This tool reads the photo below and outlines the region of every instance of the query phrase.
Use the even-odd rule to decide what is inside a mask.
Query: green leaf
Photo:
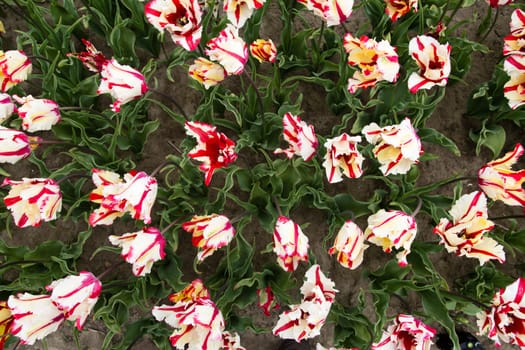
[[[425,310],[427,317],[438,322],[445,328],[451,339],[454,345],[454,349],[460,349],[459,342],[455,329],[455,324],[449,314],[445,303],[440,293],[436,290],[424,290],[418,292],[422,300],[423,307]]]
[[[422,141],[431,142],[442,146],[446,149],[453,153],[454,155],[459,157],[461,154],[459,149],[455,143],[450,139],[443,134],[436,130],[432,128],[419,128],[417,132]]]

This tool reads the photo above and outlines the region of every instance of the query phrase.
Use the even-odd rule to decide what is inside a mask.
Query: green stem
[[[454,292],[448,291],[443,289],[439,289],[439,293],[451,296],[455,298],[460,298],[470,302],[475,305],[482,309],[487,310],[491,308],[491,306],[483,303],[475,299],[468,296],[458,294]]]
[[[445,28],[446,27],[448,26],[455,15],[462,6],[464,2],[464,0],[459,0],[453,11],[445,24]],[[448,5],[448,2],[447,3]]]
[[[153,89],[149,88],[149,92],[150,91],[166,98],[170,100],[176,107],[179,111],[184,117],[186,119],[188,119],[188,116],[185,111],[179,103],[172,97],[167,94],[164,93],[155,89]]]
[[[436,24],[436,26],[439,25],[440,21],[441,23],[445,15],[448,10],[449,5],[450,1],[451,0],[447,0],[447,3],[446,1],[445,6],[442,13],[441,14],[441,15],[438,20]]]
[[[260,111],[261,116],[263,119],[263,123],[264,121],[264,108],[262,96],[257,86],[251,76],[246,70],[243,70],[243,74],[247,79],[250,84],[254,89],[256,93],[257,97],[258,106]]]
[[[423,201],[419,196],[418,198],[418,202],[417,206],[413,212],[411,216],[412,218],[416,218],[415,217],[419,212],[422,206],[423,202]]]
[[[116,264],[114,264],[112,265],[96,277],[99,281],[100,280],[108,274],[116,269],[122,265],[127,261],[124,260]]]
[[[69,179],[77,177],[90,178],[92,177],[83,173],[76,173],[74,174],[69,174],[60,179],[59,178],[56,182],[57,185],[59,185],[63,182]]]
[[[283,214],[281,208],[277,199],[275,196],[272,196],[272,199],[274,203],[276,209],[279,215],[279,216],[283,216]]]
[[[154,169],[149,176],[151,177],[155,177],[156,174],[171,161],[167,159],[166,159]]]
[[[489,28],[485,34],[479,42],[482,43],[484,42],[490,33],[493,29],[497,21],[499,14],[499,7],[500,6],[496,7],[496,12],[494,16],[493,20]]]

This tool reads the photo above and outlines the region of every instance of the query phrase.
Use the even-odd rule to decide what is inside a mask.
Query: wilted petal
[[[36,178],[24,178],[20,181],[15,181],[5,178],[1,186],[11,185],[11,188],[8,194],[4,199],[5,205],[12,213],[15,223],[19,227],[38,226],[43,221],[48,221],[55,220],[58,212],[60,212],[62,205],[62,197],[60,189],[56,182],[52,179]]]

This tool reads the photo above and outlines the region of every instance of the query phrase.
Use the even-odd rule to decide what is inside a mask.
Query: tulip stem
[[[64,107],[59,107],[59,110],[62,111],[86,111],[91,113],[94,114],[105,117],[105,115],[98,111],[88,108],[71,106],[68,106]]]
[[[521,219],[525,218],[525,215],[517,214],[519,215],[498,216],[500,217],[489,217],[488,220],[496,221],[498,220],[515,219]]]
[[[59,185],[63,182],[71,178],[79,177],[90,178],[90,176],[83,173],[74,173],[76,174],[71,174],[67,175],[60,179],[56,180],[56,184]]]
[[[411,216],[412,218],[416,218],[415,217],[419,212],[422,207],[423,201],[421,197],[418,197],[418,203]]]
[[[162,163],[157,166],[150,174],[150,177],[154,177],[157,173],[159,173],[161,169],[167,165],[170,161],[167,159],[165,159]]]
[[[122,265],[127,261],[123,260],[116,264],[114,264],[112,265],[96,277],[97,279],[101,281],[102,278]]]
[[[272,198],[274,202],[274,204],[279,215],[279,216],[283,216],[283,214],[281,208],[277,199],[275,196],[272,196]]]
[[[15,260],[17,261],[12,261],[1,264],[0,265],[0,270],[10,266],[17,265],[32,264],[45,263],[50,261],[48,260]]]
[[[499,7],[500,6],[496,7],[496,12],[494,16],[493,20],[489,28],[482,38],[479,42],[482,43],[484,42],[490,33],[493,29],[497,21],[499,14]]]
[[[443,294],[448,295],[455,298],[460,298],[470,302],[480,308],[486,310],[491,308],[491,306],[483,303],[475,299],[468,296],[462,295],[457,293],[442,289],[439,289],[439,293]]]
[[[170,223],[164,228],[162,230],[160,233],[162,234],[160,235],[163,235],[176,224],[179,222],[180,218],[179,218],[175,220],[174,220]]]
[[[245,76],[250,84],[254,89],[256,93],[257,97],[258,106],[260,110],[261,116],[263,119],[264,122],[264,109],[263,100],[259,90],[254,81],[248,72],[247,72],[245,68],[243,71],[243,75]]]
[[[449,25],[455,15],[462,6],[464,1],[465,0],[460,0],[455,7],[452,12],[444,26],[445,26],[445,28]],[[447,3],[448,5],[448,2]]]
[[[186,119],[188,119],[188,116],[185,111],[179,103],[172,97],[167,94],[164,93],[155,89],[151,89],[151,87],[149,90],[159,95],[168,99],[176,106],[179,111],[184,117]]]

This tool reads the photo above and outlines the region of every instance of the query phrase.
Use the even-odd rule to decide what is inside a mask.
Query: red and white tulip
[[[348,89],[350,93],[354,93],[360,88],[366,88],[375,86],[377,82],[382,81],[395,82],[399,74],[400,66],[398,62],[398,56],[395,48],[391,46],[389,42],[385,40],[378,42],[366,36],[355,38],[348,32],[344,37],[344,46],[345,50],[348,54],[348,64],[359,68],[354,73],[353,77],[348,79]]]
[[[504,61],[504,68],[511,78],[506,82],[503,88],[504,95],[508,102],[509,108],[515,109],[525,104],[525,55],[521,56],[517,55],[511,55]]]
[[[326,149],[326,152],[323,164],[327,178],[329,183],[336,183],[343,180],[343,175],[349,178],[359,178],[363,173],[362,165],[364,158],[356,146],[361,142],[361,136],[350,136],[344,132],[342,135],[327,140],[324,145]]]
[[[16,108],[16,107],[10,95],[6,93],[0,93],[0,123],[4,121],[10,117],[14,112]]]
[[[102,286],[101,282],[91,273],[86,271],[82,271],[77,275],[71,275],[53,282],[45,288],[51,292],[51,300],[56,306],[60,310],[64,313],[64,316],[67,320],[74,321],[78,330],[82,330],[83,325],[96,303],[101,292]]]
[[[189,68],[188,72],[190,77],[203,85],[207,89],[213,86],[217,85],[224,80],[226,76],[226,72],[222,66],[207,59],[203,57],[198,57],[194,62]]]
[[[379,127],[376,123],[372,123],[364,127],[362,131],[368,142],[376,145],[373,150],[375,156],[381,165],[380,168],[384,175],[397,174],[405,174],[409,171],[411,166],[419,162],[419,158],[423,153],[420,139],[408,118],[405,118],[400,124],[383,127]]]
[[[24,52],[15,50],[3,51],[0,50],[0,91],[5,92],[22,81],[25,81],[32,70],[32,65],[29,59]]]
[[[393,248],[404,249],[396,255],[399,266],[407,266],[407,257],[410,252],[412,242],[414,241],[417,231],[417,225],[415,219],[411,216],[401,211],[394,210],[386,211],[382,209],[368,218],[368,226],[364,233],[366,238],[369,242],[381,247],[384,252],[390,253]]]
[[[9,337],[9,334],[11,334],[11,327],[14,319],[10,310],[7,304],[7,301],[0,301],[0,349],[4,349],[5,343]]]
[[[245,22],[250,18],[255,10],[261,8],[267,0],[224,0],[223,10],[224,10],[226,14],[228,19],[236,28],[240,28],[244,26]]]
[[[264,39],[258,39],[251,43],[249,47],[251,55],[257,59],[261,63],[265,62],[274,63],[277,57],[277,49],[275,45],[271,39],[266,40]]]
[[[21,119],[22,117],[22,129],[31,132],[51,130],[52,126],[58,123],[61,119],[60,115],[59,106],[55,101],[47,99],[35,99],[30,95],[23,97],[19,97],[13,94],[13,98],[22,106],[19,106],[17,112]]]
[[[434,37],[423,35],[410,39],[409,46],[409,53],[416,62],[419,68],[419,72],[413,72],[409,77],[408,82],[408,86],[411,93],[415,93],[421,89],[429,89],[436,85],[439,86],[446,86],[451,70],[451,62],[450,58],[451,46],[448,44],[440,44]]]
[[[479,259],[481,265],[490,260],[496,259],[502,264],[505,260],[505,253],[502,246],[493,239],[483,235],[494,227],[494,223],[488,219],[487,206],[487,202],[484,193],[480,191],[476,191],[462,196],[456,201],[449,212],[452,222],[446,218],[442,218],[439,223],[434,229],[434,233],[440,236],[441,239],[440,244],[444,244],[447,251],[456,253],[456,255]]]
[[[409,10],[414,10],[416,13],[418,9],[418,0],[385,0],[386,7],[385,11],[392,21],[393,22],[397,21],[401,17],[405,15],[411,11]]]
[[[489,339],[493,340],[498,348],[504,343],[516,345],[522,348],[525,347],[525,300],[524,296],[525,290],[525,278],[520,277],[511,284],[504,288],[502,288],[494,295],[490,309],[484,310],[477,314],[477,322],[480,334],[487,334]]]
[[[186,135],[196,138],[197,144],[188,154],[188,156],[203,163],[199,167],[200,170],[205,172],[205,185],[208,186],[211,181],[213,173],[217,169],[225,167],[237,159],[237,155],[234,149],[236,144],[224,134],[216,131],[216,127],[205,123],[187,121],[185,125]]]
[[[510,29],[510,34],[504,38],[503,55],[505,56],[517,54],[518,55],[525,55],[525,11],[519,9],[515,9],[511,16]]]
[[[240,337],[238,333],[232,333],[225,331],[222,336],[223,336],[223,344],[221,350],[245,350],[247,349],[240,345]]]
[[[352,0],[296,0],[305,5],[309,11],[313,11],[314,14],[320,17],[325,20],[328,26],[333,26],[338,25],[344,22],[351,15],[353,7],[354,1]]]
[[[248,59],[248,47],[244,40],[238,35],[238,30],[231,25],[229,25],[220,32],[218,36],[212,39],[207,43],[205,53],[209,56],[211,60],[215,61],[222,65],[226,71],[228,75],[237,75],[241,74]]]
[[[189,221],[182,224],[182,228],[186,231],[192,234],[192,244],[201,249],[197,257],[199,261],[203,261],[207,257],[213,254],[218,249],[229,244],[235,235],[235,230],[228,218],[226,216],[215,214],[202,216],[195,216]]]
[[[0,126],[0,163],[9,163],[13,164],[29,156],[33,148],[37,146],[31,143],[36,142],[41,138],[27,136],[24,132]]]
[[[62,196],[59,185],[53,179],[39,178],[24,178],[20,181],[15,181],[5,178],[1,186],[11,185],[11,188],[8,194],[4,199],[5,206],[11,211],[15,223],[18,227],[39,226],[42,221],[50,221],[55,220],[62,207]]]
[[[181,291],[170,296],[170,299],[175,305],[167,305],[155,306],[152,311],[154,318],[159,321],[164,321],[175,329],[173,333],[170,337],[171,345],[178,349],[197,350],[207,349],[212,350],[221,350],[224,344],[223,335],[225,324],[224,319],[221,312],[210,298],[209,293],[200,280],[195,280],[191,284]]]
[[[121,254],[125,261],[133,265],[132,269],[135,276],[144,276],[150,272],[154,262],[161,260],[165,257],[165,239],[159,230],[154,227],[145,227],[141,230],[136,232],[124,234],[120,236],[110,235],[109,237],[110,243],[123,249]]]
[[[500,6],[504,6],[509,4],[513,2],[515,0],[485,0],[488,5],[490,5],[490,7],[495,8]]]
[[[335,253],[337,254],[337,261],[343,266],[353,270],[360,266],[363,260],[364,251],[368,248],[368,245],[364,243],[365,237],[363,232],[355,223],[350,220],[347,220],[338,232],[333,245],[327,252],[331,255]]]
[[[279,216],[275,226],[273,237],[274,245],[273,251],[277,256],[277,262],[285,271],[290,272],[296,269],[300,261],[308,261],[308,250],[309,246],[308,242],[308,238],[302,231],[298,224],[284,216]]]
[[[516,144],[515,148],[511,151],[507,153],[501,158],[492,161],[484,165],[478,172],[478,183],[483,192],[490,198],[495,201],[500,200],[508,205],[525,207],[525,190],[522,185],[525,181],[525,169],[515,171],[511,169],[514,164],[516,164],[525,151],[521,144]]]
[[[64,313],[58,309],[55,303],[51,300],[51,296],[47,295],[33,295],[28,292],[23,294],[11,295],[8,300],[8,306],[13,317],[13,322],[11,328],[11,334],[20,338],[22,344],[32,345],[37,341],[56,331],[65,319]]]
[[[334,287],[334,283],[324,275],[320,269],[319,265],[313,265],[306,273],[306,280],[301,289],[303,296],[301,304],[291,305],[289,310],[282,313],[276,325],[273,329],[273,334],[285,339],[293,339],[297,342],[317,336],[325,322],[337,291]]]
[[[271,309],[279,309],[279,305],[272,290],[270,286],[267,286],[263,289],[257,289],[257,304],[263,311],[266,316],[270,316]]]
[[[200,42],[202,34],[202,11],[200,6],[198,0],[153,0],[146,4],[144,11],[147,19],[159,32],[167,31],[175,43],[182,46],[186,50],[191,51],[195,50]]]
[[[287,111],[283,118],[283,138],[289,143],[289,147],[286,149],[277,148],[274,152],[274,154],[284,153],[290,159],[295,155],[302,157],[305,161],[309,161],[314,155],[318,146],[318,142],[313,125],[309,125],[305,122],[301,120],[299,116],[295,116]]]
[[[394,349],[403,350],[430,350],[432,343],[432,338],[436,335],[436,330],[411,315],[399,314],[391,325],[384,331],[380,341],[372,345],[372,350],[390,350]]]

